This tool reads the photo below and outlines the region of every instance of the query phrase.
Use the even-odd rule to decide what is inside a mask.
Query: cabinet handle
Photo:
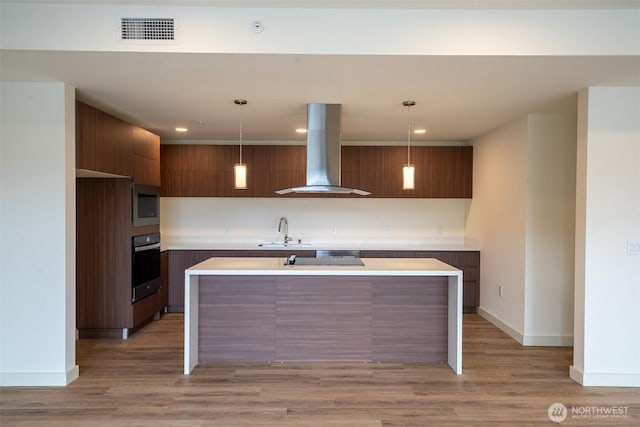
[[[160,243],[154,243],[156,244],[146,245],[133,248],[136,253],[139,252],[149,250],[156,249],[160,248]]]

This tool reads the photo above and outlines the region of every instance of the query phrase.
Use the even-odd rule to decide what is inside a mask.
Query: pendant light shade
[[[242,106],[247,105],[247,100],[241,99],[237,99],[233,102],[239,106],[239,124],[239,162],[234,165],[234,189],[247,189],[247,165],[242,162],[242,145],[243,141],[242,112]]]
[[[415,190],[415,169],[414,165],[410,164],[404,165],[402,170],[403,174],[403,190]]]
[[[412,126],[410,112],[411,107],[417,103],[414,101],[405,101],[401,104],[407,108],[408,116],[407,158],[407,163],[403,167],[402,171],[403,177],[403,190],[415,190],[415,169],[414,165],[410,161],[410,146],[411,140]]]
[[[236,163],[234,166],[234,189],[247,189],[247,165],[244,163]]]

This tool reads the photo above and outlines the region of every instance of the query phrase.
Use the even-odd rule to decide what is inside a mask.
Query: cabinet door
[[[80,169],[95,170],[96,130],[96,110],[86,104],[80,102],[76,102],[76,168]]]
[[[133,147],[133,178],[135,183],[154,186],[160,186],[160,137],[142,128],[135,127],[132,129]]]
[[[132,133],[130,125],[106,113],[96,110],[96,133],[95,170],[108,173],[124,176],[132,176]]]
[[[128,179],[110,179],[78,178],[77,182],[76,285],[76,321],[78,329],[121,328],[132,327],[131,294],[131,242],[130,238],[131,210],[130,183]]]
[[[169,276],[169,251],[161,251],[161,278],[160,301],[160,307],[163,311],[168,305],[168,300],[169,292],[168,294]]]
[[[184,312],[184,277],[186,269],[213,256],[214,251],[206,250],[170,250],[168,256],[168,278],[169,282],[168,287],[168,312]]]
[[[436,258],[463,271],[463,311],[466,313],[476,313],[479,305],[480,257],[479,251],[416,251],[416,257],[421,258]]]

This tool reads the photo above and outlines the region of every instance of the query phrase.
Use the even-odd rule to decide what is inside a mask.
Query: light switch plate
[[[627,240],[627,255],[640,255],[640,240]]]

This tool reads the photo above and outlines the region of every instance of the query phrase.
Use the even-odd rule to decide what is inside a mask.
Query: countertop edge
[[[434,258],[363,258],[364,266],[302,265],[304,266],[284,265],[282,257],[247,258],[224,257],[222,258],[210,258],[185,270],[185,276],[200,275],[241,275],[245,276],[256,275],[288,275],[295,276],[312,275],[335,276],[461,276],[463,271]]]

